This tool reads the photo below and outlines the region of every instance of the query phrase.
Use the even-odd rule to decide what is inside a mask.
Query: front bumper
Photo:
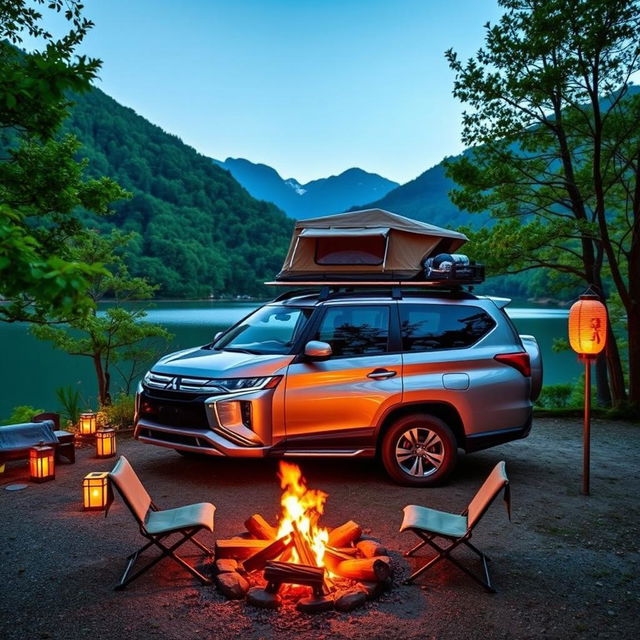
[[[271,410],[273,389],[225,394],[214,396],[205,396],[142,388],[136,397],[136,417],[134,437],[142,442],[179,450],[215,456],[244,457],[265,457],[272,448]]]

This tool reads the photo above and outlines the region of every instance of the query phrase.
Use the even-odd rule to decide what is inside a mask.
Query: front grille
[[[199,429],[206,430],[210,429],[206,414],[204,401],[198,398],[189,400],[162,398],[153,397],[145,391],[140,395],[139,414],[141,419],[146,419],[157,424],[186,429]]]
[[[144,428],[140,432],[141,436],[173,444],[197,447],[202,446],[197,437],[178,435],[180,434],[168,433],[162,431]]]
[[[143,384],[150,389],[177,391],[183,391],[195,393],[205,393],[209,395],[228,393],[226,389],[220,386],[215,379],[207,378],[202,378],[161,374],[149,371],[144,378]]]

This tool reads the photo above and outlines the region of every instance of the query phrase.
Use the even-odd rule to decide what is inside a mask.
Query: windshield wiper
[[[259,355],[261,353],[260,352],[247,349],[239,348],[222,347],[221,350],[223,351],[227,351],[243,353],[255,355]]]

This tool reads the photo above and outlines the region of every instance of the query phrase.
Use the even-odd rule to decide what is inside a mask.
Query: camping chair
[[[176,549],[189,540],[211,557],[212,551],[194,537],[201,529],[207,529],[212,532],[215,506],[209,503],[198,503],[172,509],[160,510],[153,502],[127,459],[122,455],[109,474],[110,486],[115,486],[127,506],[138,523],[141,535],[149,541],[137,551],[127,557],[127,566],[116,589],[121,590],[165,557],[170,557],[206,585],[213,582],[176,554]],[[128,575],[141,553],[155,545],[162,553],[132,575]],[[169,546],[163,543],[164,539],[173,534],[179,534],[181,538]]]
[[[498,494],[504,487],[504,498],[510,520],[510,496],[509,483],[506,473],[505,462],[501,461],[494,468],[469,504],[466,510],[460,515],[450,513],[415,505],[404,506],[404,517],[400,530],[402,532],[408,530],[416,534],[422,541],[403,555],[410,556],[428,543],[438,554],[417,570],[407,579],[407,583],[411,582],[443,559],[447,559],[490,592],[496,593],[491,583],[487,563],[489,558],[469,541],[473,530]],[[464,545],[469,548],[481,558],[484,570],[484,579],[473,573],[450,554],[458,545]],[[448,545],[435,543],[433,538],[441,538],[447,541]]]

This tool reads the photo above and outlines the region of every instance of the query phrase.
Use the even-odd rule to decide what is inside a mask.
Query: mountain
[[[254,199],[230,174],[184,143],[97,89],[73,97],[74,105],[64,127],[66,131],[75,134],[83,144],[81,153],[88,161],[86,173],[91,177],[110,176],[132,193],[132,199],[115,204],[113,216],[102,218],[86,215],[90,225],[105,231],[115,227],[140,234],[127,251],[127,260],[132,273],[147,277],[159,286],[158,295],[169,297],[205,297],[211,295],[265,295],[264,281],[272,278],[281,268],[294,222],[272,204]]]
[[[212,161],[227,170],[253,197],[274,203],[290,216],[300,220],[318,216],[341,212],[352,206],[379,199],[399,185],[381,176],[355,168],[349,169],[338,175],[316,180],[303,184],[293,178],[283,179],[275,169],[263,164],[257,164],[241,158],[227,158],[224,162],[216,160]]]
[[[448,193],[457,185],[445,175],[444,160],[442,162],[427,170],[413,180],[392,190],[382,198],[366,205],[369,208],[379,208],[391,211],[425,222],[448,228],[455,229],[463,225],[477,228],[487,223],[489,216],[484,214],[470,214],[459,209],[449,200]]]

